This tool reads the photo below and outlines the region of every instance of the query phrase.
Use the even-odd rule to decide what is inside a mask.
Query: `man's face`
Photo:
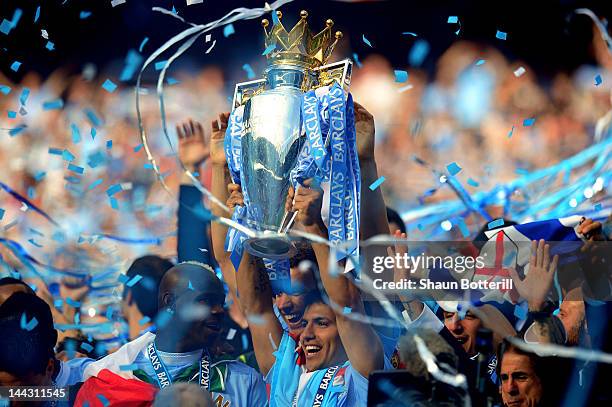
[[[532,407],[538,404],[542,396],[542,385],[540,379],[536,374],[530,359],[528,356],[510,352],[504,354],[500,371],[501,384],[500,389],[504,405],[510,407]]]
[[[584,302],[575,295],[572,295],[575,291],[570,291],[567,296],[566,300],[561,303],[558,316],[562,323],[567,333],[567,345],[576,346],[579,344],[581,333],[584,329],[585,319],[585,311]]]
[[[52,386],[53,362],[51,359],[45,373],[41,374],[30,374],[22,378],[17,377],[8,372],[0,371],[0,387],[30,386]],[[39,402],[25,401],[23,402],[11,402],[10,406],[30,406],[47,405],[47,402]]]
[[[304,326],[302,320],[305,308],[305,302],[306,294],[315,288],[314,281],[311,271],[301,272],[298,267],[291,268],[291,288],[284,290],[288,292],[279,292],[275,298],[275,303],[281,315],[288,326],[291,333],[295,333],[299,334],[302,330]]]
[[[469,357],[476,354],[476,336],[482,324],[481,320],[469,312],[468,311],[462,320],[457,312],[448,312],[444,311],[444,325],[461,345]]]
[[[188,331],[185,338],[187,343],[192,343],[198,347],[211,346],[218,337],[223,327],[224,309],[224,299],[223,295],[212,295],[208,293],[192,291],[181,295],[176,302],[176,312],[181,319],[190,322],[188,326]]]
[[[346,361],[347,357],[338,332],[335,315],[332,309],[327,305],[320,303],[316,303],[311,305],[307,308],[303,318],[303,330],[300,339],[300,345],[305,354],[307,371],[312,371],[343,363]]]

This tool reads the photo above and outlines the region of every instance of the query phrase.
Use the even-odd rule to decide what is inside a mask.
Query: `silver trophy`
[[[286,235],[294,217],[285,212],[285,203],[290,183],[289,174],[294,167],[303,144],[306,140],[302,125],[301,114],[302,98],[305,92],[337,81],[348,91],[351,76],[352,62],[348,60],[325,65],[342,33],[337,32],[332,39],[332,20],[327,20],[325,29],[316,35],[312,34],[306,22],[307,12],[302,10],[300,20],[291,31],[287,32],[280,21],[282,14],[277,10],[277,18],[269,32],[267,19],[262,21],[266,36],[265,44],[268,66],[262,79],[236,84],[232,109],[244,106],[243,118],[244,132],[241,138],[241,161],[242,187],[249,200],[247,212],[247,225],[268,235],[263,237],[252,238],[245,241],[245,247],[252,255],[271,259],[288,258],[294,254],[295,248]]]

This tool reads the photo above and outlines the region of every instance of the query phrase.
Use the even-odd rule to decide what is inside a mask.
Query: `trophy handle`
[[[267,81],[264,79],[252,80],[254,81],[243,82],[236,84],[235,90],[233,98],[232,109],[235,109],[240,106],[246,103],[249,99],[265,90],[265,86]]]
[[[319,77],[319,86],[324,86],[331,85],[335,82],[338,82],[346,92],[348,92],[351,80],[353,62],[349,59],[345,59],[345,60],[330,64],[325,65],[313,70]]]

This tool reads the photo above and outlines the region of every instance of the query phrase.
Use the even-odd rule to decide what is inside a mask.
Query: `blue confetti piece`
[[[81,307],[81,303],[78,301],[76,301],[69,297],[68,296],[65,300],[66,303],[70,306],[74,308],[79,308]]]
[[[347,306],[346,305],[343,309],[343,314],[350,314],[352,312],[352,308]]]
[[[122,274],[118,277],[118,280],[120,283],[124,283],[128,281],[129,281],[129,277],[126,275]]]
[[[130,288],[137,284],[139,281],[143,279],[143,277],[139,274],[137,274],[128,281],[125,285]]]
[[[479,183],[471,178],[468,178],[467,183],[472,186],[474,187],[478,187],[479,185]]]
[[[91,190],[95,188],[104,182],[102,178],[95,181],[89,185],[88,190]]]
[[[103,89],[110,93],[112,93],[116,90],[117,86],[116,84],[109,79],[106,79],[102,86]]]
[[[103,124],[101,120],[92,109],[85,109],[84,112],[87,118],[92,125],[92,126],[97,127],[101,127],[102,125]]]
[[[84,168],[79,166],[73,165],[75,164],[70,163],[68,166],[68,170],[72,171],[79,174],[83,174],[84,172]]]
[[[248,349],[248,339],[246,334],[242,334],[241,337],[242,344],[243,350],[244,350]]]
[[[139,325],[142,326],[150,322],[151,321],[150,317],[146,316],[143,317],[143,318],[139,320]]]
[[[13,111],[8,111],[7,113],[7,117],[10,119],[12,119],[16,118],[17,112]]]
[[[134,152],[136,152],[140,151],[141,148],[142,150],[143,144],[140,144],[136,146],[133,149]]]
[[[94,126],[93,128],[92,126],[91,130],[90,135],[91,133],[92,140],[96,140],[95,139],[97,132]]]
[[[6,19],[3,19],[2,23],[0,23],[0,32],[6,35],[8,35],[12,29],[14,27],[13,26],[12,22]]]
[[[91,344],[90,344],[83,342],[82,342],[80,346],[81,349],[88,353],[95,349],[94,348]]]
[[[72,161],[76,158],[68,149],[64,149],[62,153],[62,158],[66,161],[70,162]]]
[[[408,79],[408,72],[407,72],[403,70],[395,70],[394,72],[395,78],[395,82],[402,83],[406,82]]]
[[[104,407],[108,407],[110,403],[108,399],[103,395],[101,394],[97,394],[97,396],[96,396],[100,401],[102,403]]]
[[[155,319],[155,325],[160,329],[166,326],[170,321],[172,317],[172,315],[164,310],[161,310],[157,315]]]
[[[124,66],[121,73],[119,77],[119,81],[125,82],[131,80],[134,75],[141,65],[143,60],[143,58],[139,53],[134,50],[130,49],[127,54],[124,62]]]
[[[102,152],[98,151],[90,156],[89,157],[87,163],[90,168],[95,168],[101,164],[105,162],[106,158],[104,154]]]
[[[54,300],[54,307],[58,309],[61,309],[63,306],[63,300],[61,299],[58,299]]]
[[[486,61],[483,59],[479,59],[476,63],[475,65],[477,66],[481,66],[481,65],[485,64]]]
[[[247,74],[247,78],[250,79],[254,79],[256,75],[255,74],[253,70],[249,64],[244,64],[242,68]]]
[[[77,325],[80,325],[80,314],[81,313],[77,312],[76,311],[74,319],[74,323]]]
[[[110,199],[109,197],[109,203],[112,209],[117,210],[119,209],[118,204],[118,203],[117,199],[111,197]]]
[[[463,218],[458,218],[455,224],[458,226],[461,233],[464,238],[466,238],[470,236],[469,230]]]
[[[45,47],[46,47],[47,50],[52,51],[56,48],[54,48],[54,43],[50,41],[48,41]]]
[[[39,171],[39,172],[35,174],[34,179],[38,182],[46,176],[46,172],[42,171]]]
[[[416,37],[419,36],[416,33],[412,32],[402,32],[402,35],[408,35]]]
[[[180,82],[180,81],[172,77],[168,77],[167,79],[167,83],[168,85],[172,85],[179,84]]]
[[[57,155],[61,156],[63,154],[63,150],[56,148],[49,148],[48,151],[48,153],[53,155]]]
[[[109,320],[112,320],[113,313],[113,309],[112,307],[108,307],[105,313],[105,317]]]
[[[408,60],[410,65],[416,67],[421,66],[429,52],[430,48],[429,43],[422,39],[418,39],[413,45],[410,51]]]
[[[64,176],[64,179],[70,183],[73,184],[80,184],[81,180],[81,179],[74,176]],[[77,191],[79,191],[75,189],[71,189],[74,190],[75,192]],[[68,189],[70,189],[69,187]]]
[[[86,19],[92,15],[92,12],[86,11],[81,11],[79,15],[80,19]]]
[[[20,324],[21,329],[23,329],[29,331],[33,330],[38,324],[36,317],[33,317],[28,323],[27,318],[27,317],[25,313],[23,313],[21,317]]]
[[[4,95],[8,95],[11,91],[11,87],[6,85],[0,85],[0,92],[4,94]]]
[[[365,44],[372,48],[373,48],[373,47],[370,41],[366,38],[364,34],[362,34],[362,39]]]
[[[362,66],[361,62],[359,60],[357,53],[353,53],[353,58],[358,68],[361,68]]]
[[[4,217],[5,211],[4,209],[0,208],[0,220]]]
[[[24,89],[23,87],[20,97],[20,101],[21,105],[26,105],[26,103],[28,99],[30,93],[30,89],[26,87]]]
[[[276,11],[272,11],[271,13],[271,17],[273,22],[273,25],[276,25],[280,23],[278,16]]]
[[[523,124],[524,127],[528,127],[532,126],[535,122],[535,118],[527,118],[529,119],[524,119]]]
[[[26,125],[22,124],[10,130],[9,131],[10,138],[18,135],[26,129],[27,127]]]
[[[40,248],[44,247],[43,246],[35,241],[33,238],[29,239],[28,242],[32,244],[34,246]]]
[[[275,50],[276,46],[276,44],[275,43],[271,43],[263,52],[262,55],[266,56],[267,55],[271,52]]]
[[[152,164],[150,163],[146,163],[142,166],[144,167],[142,168],[149,169],[153,170],[154,168]]]
[[[385,176],[381,176],[369,186],[369,189],[373,191],[377,189],[385,180]]]
[[[144,47],[148,41],[149,39],[149,37],[145,37],[142,41],[139,47],[139,52],[142,53]]]
[[[601,85],[603,81],[602,82],[602,78],[600,74],[598,74],[597,76],[596,74],[594,81],[595,79],[595,86],[597,86]]]
[[[507,34],[508,33],[497,30],[496,34],[496,38],[502,40],[506,40],[507,38]]]
[[[600,203],[598,203],[594,205],[594,210],[598,211],[602,210],[602,204]],[[0,218],[1,220],[1,216]]]
[[[455,162],[448,164],[447,167],[446,167],[450,175],[453,176],[460,172],[463,169]]]
[[[106,148],[109,149],[111,149],[113,144],[112,140],[108,140],[106,144]]]
[[[113,184],[108,188],[106,192],[109,197],[123,190],[120,184]]]
[[[223,32],[224,37],[226,37],[226,38],[235,33],[235,30],[233,25],[231,24],[229,24],[224,27]]]
[[[497,219],[488,223],[488,228],[489,230],[500,227],[504,225],[504,220],[500,218],[501,219]]]
[[[447,20],[447,23],[450,24],[454,24],[458,23],[458,17],[456,16],[449,16]]]
[[[74,144],[78,144],[81,140],[81,136],[79,128],[75,125],[77,124],[72,123],[70,127],[71,127],[72,135],[72,141]]]
[[[155,63],[155,69],[156,71],[160,71],[164,68],[168,61],[166,60],[162,60],[164,61],[159,61]]]
[[[22,64],[18,61],[14,61],[11,65],[10,69],[14,71],[15,72],[17,72]]]
[[[34,22],[35,23],[39,20],[40,14],[40,10],[41,10],[40,6],[38,6],[35,13]]]
[[[51,110],[62,109],[64,105],[63,99],[59,98],[54,100],[46,102],[43,103],[43,109],[46,110]]]
[[[515,129],[515,126],[513,125],[507,137],[510,138],[512,137],[514,129]]]
[[[139,366],[135,363],[131,364],[125,365],[120,365],[120,370],[123,371],[131,371],[138,370],[139,368]]]
[[[525,320],[526,319],[528,315],[528,310],[526,301],[521,304],[519,304],[515,305],[514,310],[514,316],[521,320]]]
[[[194,288],[190,280],[189,279],[188,285],[188,289],[193,291],[194,289]]]

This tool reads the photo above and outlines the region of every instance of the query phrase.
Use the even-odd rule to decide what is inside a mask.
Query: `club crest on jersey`
[[[335,375],[332,382],[332,386],[342,386],[346,383],[345,382],[344,376],[346,371],[346,367],[339,368]]]

